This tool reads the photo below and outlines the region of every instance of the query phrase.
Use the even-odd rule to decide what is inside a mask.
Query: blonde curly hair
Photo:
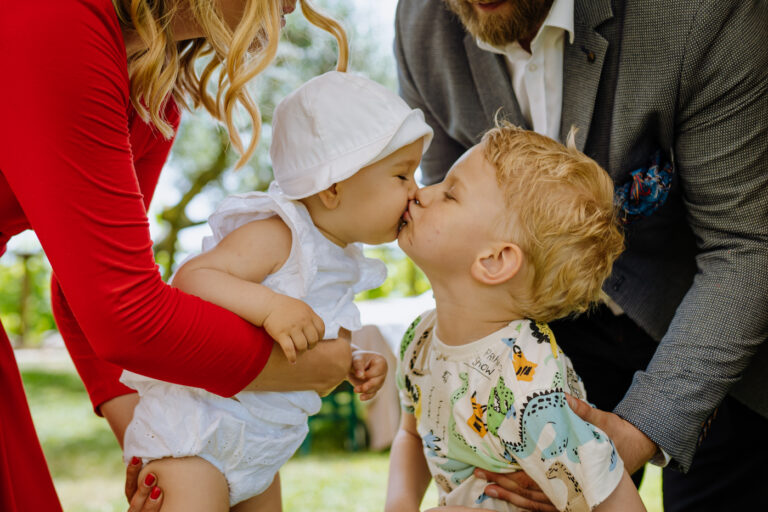
[[[202,106],[215,118],[225,124],[232,146],[241,156],[235,167],[243,166],[254,151],[260,135],[261,118],[259,109],[246,88],[246,84],[269,65],[277,53],[283,0],[245,0],[242,18],[233,30],[225,21],[216,0],[181,0],[174,2],[159,0],[127,0],[125,9],[121,0],[112,0],[122,25],[135,31],[144,47],[128,54],[128,69],[131,85],[130,96],[132,104],[141,118],[154,126],[166,137],[173,136],[173,128],[163,116],[167,100],[172,96],[179,105],[187,109]],[[345,72],[348,62],[348,43],[344,29],[338,22],[314,8],[309,0],[300,0],[302,11],[309,22],[332,34],[337,41],[339,49],[337,70]],[[175,42],[170,21],[181,9],[187,9],[204,32],[205,37]],[[245,109],[252,120],[253,134],[246,148],[234,124],[234,113],[238,103]],[[209,55],[210,60],[198,77],[195,68],[196,60]],[[220,66],[215,96],[208,91],[208,84]]]
[[[624,248],[624,239],[613,202],[614,188],[611,178],[596,162],[576,149],[572,131],[566,146],[538,133],[521,129],[505,121],[497,121],[497,125],[483,136],[485,158],[495,167],[497,181],[504,194],[507,208],[500,227],[522,250],[528,264],[526,269],[530,293],[527,297],[514,297],[516,303],[526,317],[545,322],[585,311],[602,297],[601,287],[610,274],[613,264]]]

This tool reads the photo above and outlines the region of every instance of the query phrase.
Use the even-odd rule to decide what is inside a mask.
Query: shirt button
[[[528,67],[529,71],[534,72],[538,69],[538,66],[535,64],[530,64]]]

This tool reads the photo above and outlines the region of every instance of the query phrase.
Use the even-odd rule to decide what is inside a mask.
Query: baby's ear
[[[340,195],[336,183],[326,189],[321,191],[317,194],[319,199],[325,207],[329,210],[334,210],[339,206],[340,202]]]
[[[477,257],[473,263],[470,270],[472,277],[483,284],[494,285],[501,284],[511,279],[517,275],[521,268],[524,260],[524,256],[522,251],[518,245],[510,243],[498,243],[482,252]]]

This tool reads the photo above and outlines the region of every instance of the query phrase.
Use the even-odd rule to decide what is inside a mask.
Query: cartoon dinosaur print
[[[418,385],[411,381],[411,380],[407,374],[403,376],[403,386],[413,406],[411,407],[406,407],[406,412],[413,413],[416,418],[419,419],[421,415],[421,390]]]
[[[579,399],[585,399],[583,391],[582,393],[581,379],[576,373],[572,367],[568,366],[566,369],[568,388],[571,395]]]
[[[487,428],[493,435],[497,435],[498,429],[504,419],[515,416],[514,401],[514,393],[506,385],[503,376],[500,376],[496,385],[491,389],[488,401],[488,405],[486,413],[487,417]]]
[[[430,373],[429,368],[428,349],[431,344],[431,328],[430,328],[423,331],[421,335],[417,341],[410,361],[409,366],[414,375],[419,376],[427,375]]]
[[[547,323],[533,321],[535,320],[530,320],[529,326],[534,337],[539,344],[544,343],[549,343],[554,336]]]
[[[569,471],[567,467],[557,460],[547,469],[546,476],[549,480],[556,479],[564,483],[567,489],[567,502],[564,512],[589,512],[590,508],[583,494],[581,487],[573,474]]]
[[[556,371],[554,374],[552,382],[550,387],[553,388],[563,388],[565,387],[565,383],[563,379],[563,377],[560,371]]]
[[[550,343],[553,356],[556,360],[558,357],[558,348],[555,341],[555,337],[548,324],[531,320],[530,322],[530,326],[532,334],[538,343]]]
[[[461,386],[458,388],[451,394],[450,401],[452,407],[467,393],[469,384],[468,383],[468,376],[467,372],[459,372],[459,378],[462,382]]]
[[[456,427],[456,421],[453,414],[450,415],[448,430],[449,434],[447,450],[447,457],[450,457],[444,464],[435,464],[444,471],[452,474],[450,479],[454,484],[458,485],[473,473],[475,466],[460,461],[455,459],[473,460],[476,452],[476,449],[470,445]],[[462,372],[458,375],[462,383],[450,396],[451,410],[453,410],[455,405],[460,399],[466,395],[469,387],[468,376],[467,372]]]
[[[403,360],[406,351],[410,344],[413,340],[415,335],[416,328],[421,321],[421,316],[418,316],[410,325],[405,332],[401,341],[400,348],[400,360]]]
[[[450,474],[450,482],[458,486],[459,485],[474,472],[475,466],[453,459],[447,459],[443,464],[434,464],[443,471]]]
[[[590,424],[579,419],[568,406],[564,394],[561,389],[556,389],[533,394],[522,408],[520,415],[520,440],[516,443],[500,438],[505,449],[505,458],[510,461],[514,460],[513,454],[520,458],[525,458],[531,455],[536,449],[539,438],[546,425],[551,425],[555,432],[554,439],[541,453],[541,459],[546,460],[556,457],[565,452],[570,460],[576,463],[580,462],[578,448],[588,442],[594,440],[601,442],[611,442]],[[612,459],[611,470],[616,465]]]
[[[434,457],[438,456],[442,456],[442,450],[438,443],[441,441],[441,438],[435,435],[431,429],[429,433],[423,436],[422,439],[423,446],[428,450],[428,455]]]
[[[487,428],[482,416],[486,413],[487,405],[478,404],[476,396],[478,392],[474,391],[470,399],[473,413],[467,421],[467,423],[471,429],[475,431],[482,439],[487,433]]]
[[[446,494],[452,492],[453,487],[448,479],[443,475],[438,473],[434,476],[434,480],[437,486],[441,488]]]

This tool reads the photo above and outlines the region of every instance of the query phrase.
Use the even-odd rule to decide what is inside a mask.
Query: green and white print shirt
[[[458,346],[449,346],[440,341],[435,332],[437,316],[433,309],[416,319],[405,334],[400,349],[397,380],[402,406],[407,413],[414,414],[430,471],[438,487],[441,505],[457,505],[503,511],[519,510],[514,506],[483,494],[487,481],[473,477],[474,467],[496,472],[525,471],[541,488],[559,510],[588,511],[608,497],[618,485],[623,473],[623,463],[609,438],[600,430],[576,416],[567,405],[564,392],[584,399],[585,390],[570,361],[558,347],[548,325],[527,319],[514,321],[502,329],[482,339]]]

